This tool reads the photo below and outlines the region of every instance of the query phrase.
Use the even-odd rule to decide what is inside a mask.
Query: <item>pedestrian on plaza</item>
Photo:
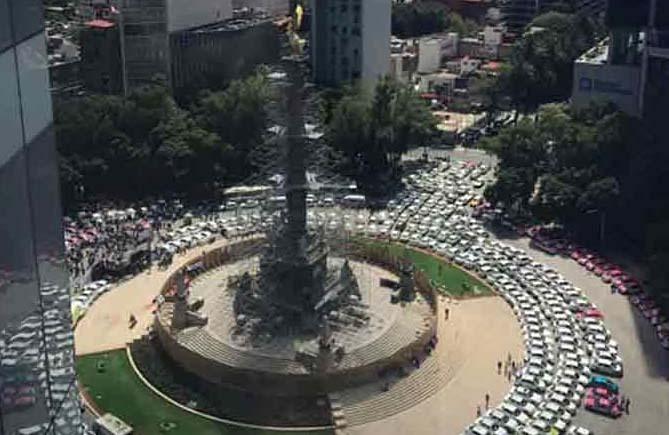
[[[508,381],[511,382],[512,372],[510,369],[507,374]]]
[[[449,308],[445,308],[444,312],[445,318],[446,321],[447,319],[448,321],[450,312]]]
[[[489,407],[489,405],[490,397],[488,393],[486,393],[485,396],[485,405],[486,411]]]
[[[478,417],[476,418],[481,417],[481,409],[480,405],[477,405],[476,410],[476,415]]]
[[[629,415],[630,401],[629,397],[628,399],[627,397],[625,404],[625,412],[628,416]]]
[[[497,363],[498,374],[501,374],[502,368],[502,363],[503,362],[499,361]]]

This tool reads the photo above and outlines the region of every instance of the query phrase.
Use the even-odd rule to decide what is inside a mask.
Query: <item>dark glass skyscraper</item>
[[[52,107],[49,88],[42,5],[42,0],[0,0],[0,208],[0,349],[0,435],[29,434],[74,434],[80,432],[81,420],[74,370],[73,339],[69,300],[68,275],[65,263],[57,159],[54,140]]]

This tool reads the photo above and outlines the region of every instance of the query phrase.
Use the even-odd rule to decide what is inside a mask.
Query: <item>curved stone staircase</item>
[[[439,358],[430,355],[422,364],[420,368],[412,371],[408,376],[391,380],[389,391],[382,391],[382,382],[341,391],[330,395],[330,401],[340,410],[339,427],[354,426],[374,422],[402,412],[429,398],[446,385],[449,379],[448,372],[440,366]]]

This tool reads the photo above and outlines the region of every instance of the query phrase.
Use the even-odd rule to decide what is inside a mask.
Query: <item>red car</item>
[[[605,415],[614,418],[619,418],[622,414],[622,410],[616,401],[614,401],[606,397],[595,395],[587,395],[584,401],[584,405],[587,410]]]
[[[660,308],[655,307],[653,308],[648,309],[641,311],[644,316],[644,317],[650,320],[654,317],[658,317],[662,314]]]
[[[604,315],[599,309],[595,308],[590,308],[579,313],[580,318],[586,317],[590,317],[594,318],[603,319]]]
[[[645,312],[650,311],[658,307],[655,301],[651,299],[649,299],[639,303],[637,306],[638,307],[640,311]]]
[[[593,271],[597,268],[601,268],[606,262],[606,260],[602,258],[596,257],[594,257],[585,264],[587,270],[589,271]]]
[[[584,266],[595,257],[595,255],[591,253],[587,253],[583,255],[576,261],[581,265]]]
[[[615,284],[612,284],[616,289],[618,293],[625,295],[632,295],[639,294],[642,290],[639,284],[632,282],[634,283],[622,284],[618,286],[615,286]]]
[[[594,258],[595,258],[595,254],[588,252],[584,252],[579,258],[579,259],[575,261],[582,266],[585,266],[585,262],[586,263]]]
[[[606,272],[604,278],[609,280],[604,282],[611,282],[623,276],[625,273],[623,270],[614,265],[610,266],[612,267]]]
[[[639,284],[638,280],[637,280],[633,277],[625,273],[624,273],[612,280],[613,285],[622,285]]]
[[[581,249],[577,248],[576,248],[571,252],[570,256],[573,260],[578,261],[582,256],[586,254],[586,252]]]
[[[14,399],[13,404],[16,407],[26,407],[34,405],[36,402],[36,400],[34,396],[21,396]]]
[[[650,296],[644,293],[640,293],[630,298],[631,303],[636,306],[638,307],[642,304],[650,300]]]

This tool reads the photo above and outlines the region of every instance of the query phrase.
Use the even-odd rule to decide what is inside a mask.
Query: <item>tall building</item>
[[[609,37],[587,52],[575,62],[572,104],[582,107],[593,101],[611,101],[622,110],[635,116],[659,114],[666,117],[666,103],[669,99],[669,3],[664,0],[608,0],[607,23],[610,30]]]
[[[0,388],[2,396],[0,403],[0,434],[76,434],[81,432],[81,417],[75,380],[72,327],[69,301],[68,274],[65,262],[57,162],[58,158],[55,147],[42,7],[42,0],[0,0],[0,120],[0,203],[4,204],[0,218]]]
[[[642,85],[644,90],[641,103],[645,114],[659,117],[655,119],[662,120],[666,115],[667,106],[669,102],[669,3],[665,0],[651,0],[650,4],[647,46],[644,59],[643,81]]]
[[[336,2],[329,0],[312,0],[311,50],[311,61],[315,81],[320,84],[333,85],[360,80],[367,83],[372,83],[389,73],[390,61],[391,11],[391,0],[341,0]]]
[[[224,53],[219,42],[224,39],[226,44],[233,32],[229,32],[226,39],[222,34],[200,29],[230,20],[233,16],[233,0],[80,0],[80,7],[87,26],[82,43],[82,54],[83,76],[90,89],[108,92],[117,92],[116,65],[120,64],[122,90],[126,93],[139,86],[155,83],[164,83],[175,89],[183,89],[187,85],[195,87],[205,79],[199,76],[219,75],[223,79],[229,78],[231,73],[242,70],[240,63],[245,66],[251,63],[257,52],[266,51],[256,47],[246,52],[247,57],[235,57],[241,53]],[[249,27],[240,22],[237,27],[245,29]],[[247,32],[243,32],[245,39],[249,40]],[[220,69],[221,64],[226,66],[225,71]],[[236,47],[233,41],[229,46]],[[120,41],[117,48],[115,40]]]
[[[525,27],[537,14],[539,10],[539,0],[502,0],[500,3],[500,7],[502,18],[509,32],[516,33],[522,33]]]
[[[122,71],[124,87],[126,92],[130,89],[152,83],[161,82],[170,84],[170,76],[168,24],[168,9],[166,0],[119,0],[117,10],[119,15],[121,39]]]
[[[575,0],[575,7],[577,11],[586,14],[601,14],[605,12],[607,7],[607,0]]]
[[[172,89],[176,96],[193,94],[200,89],[220,89],[233,80],[249,75],[261,64],[271,64],[279,61],[281,50],[281,39],[279,31],[270,18],[256,18],[238,19],[171,33],[170,40]]]

